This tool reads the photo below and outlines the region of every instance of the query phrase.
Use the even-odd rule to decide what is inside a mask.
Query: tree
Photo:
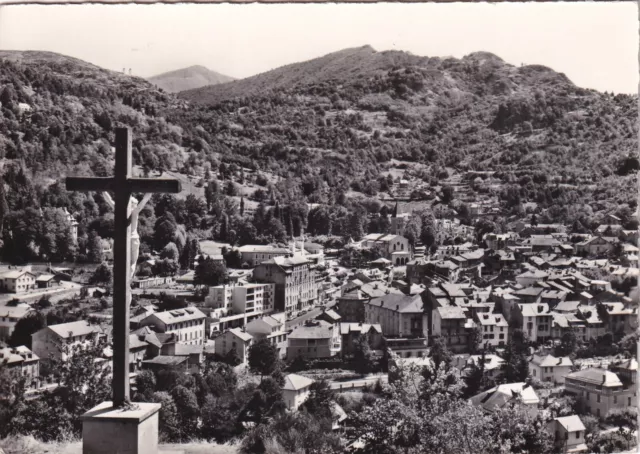
[[[373,355],[369,343],[369,336],[368,335],[359,335],[354,342],[354,355],[353,359],[354,369],[356,373],[365,374],[372,372],[375,366],[373,359]]]
[[[189,441],[196,433],[200,411],[196,397],[192,390],[180,385],[171,390],[171,396],[176,405],[179,432],[178,437],[182,441]]]
[[[444,185],[442,189],[442,202],[446,204],[450,203],[453,199],[454,192],[453,187],[452,187],[448,185]]]
[[[96,269],[89,279],[89,284],[94,284],[111,285],[113,277],[112,268],[105,263],[101,263]]]
[[[471,354],[477,354],[480,350],[482,345],[483,335],[482,329],[482,325],[476,323],[476,325],[471,332],[469,338],[469,345]],[[482,353],[484,354],[484,349],[482,349]]]
[[[153,402],[162,404],[159,414],[159,437],[160,441],[170,442],[175,441],[180,441],[180,437],[181,433],[180,428],[180,421],[176,404],[171,394],[165,391],[158,392],[155,392],[152,397]]]
[[[328,381],[324,380],[317,380],[310,387],[310,392],[308,398],[300,408],[317,418],[324,419],[332,419],[332,409],[335,402],[335,396]]]
[[[31,312],[18,320],[12,333],[7,342],[10,347],[17,347],[23,345],[31,349],[32,334],[46,327],[46,320],[44,316],[41,312]]]
[[[240,450],[243,454],[255,453],[259,454],[276,453],[335,454],[344,452],[344,448],[338,435],[333,433],[330,420],[319,420],[305,412],[287,413],[275,417],[267,424],[257,426],[249,432],[242,442]]]
[[[244,214],[245,205],[244,201],[244,197],[241,197],[239,208],[240,217],[241,216],[245,215]]]
[[[248,353],[248,364],[251,371],[262,376],[269,375],[279,367],[279,356],[277,348],[264,338],[250,345]]]
[[[156,390],[157,381],[155,375],[152,371],[148,370],[141,370],[137,375],[135,380],[136,386],[136,400],[143,401],[151,401],[153,398],[153,394]]]
[[[576,330],[572,328],[567,332],[563,334],[561,339],[561,343],[555,347],[554,355],[557,357],[569,356],[574,354],[578,346],[578,339]]]
[[[175,243],[173,242],[168,242],[162,250],[160,257],[162,259],[167,259],[177,261],[179,257],[179,254],[178,249]]]
[[[89,232],[87,248],[87,256],[88,260],[92,263],[100,263],[104,260],[103,253],[102,240],[98,235],[95,230]]]
[[[228,281],[228,273],[226,267],[222,264],[213,260],[210,256],[200,261],[199,262],[195,269],[194,282],[196,285],[207,286],[214,286],[221,285]]]
[[[505,383],[524,382],[529,375],[528,360],[528,345],[524,333],[520,330],[515,330],[511,336],[506,348],[503,358],[505,362],[503,366],[503,379]]]
[[[421,221],[421,226],[420,239],[422,243],[426,248],[430,248],[434,245],[436,240],[436,236],[435,217],[431,211],[424,211],[420,213]]]
[[[2,235],[3,229],[5,216],[9,213],[9,207],[7,201],[6,196],[4,179],[0,175],[0,238]]]

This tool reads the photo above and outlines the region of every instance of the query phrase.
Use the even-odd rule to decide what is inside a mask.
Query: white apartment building
[[[41,360],[52,359],[60,359],[65,361],[73,354],[73,349],[79,346],[86,347],[97,341],[102,332],[101,328],[86,321],[77,321],[73,322],[48,326],[32,334],[32,352],[38,356]]]
[[[209,294],[205,299],[205,305],[216,310],[216,313],[222,316],[234,314],[253,313],[267,313],[273,311],[274,307],[275,284],[267,283],[249,283],[243,284],[222,285],[209,288]]]
[[[181,309],[155,313],[151,314],[140,322],[140,326],[153,326],[157,332],[171,334],[175,334],[178,343],[192,345],[202,345],[206,342],[205,327],[205,314],[195,307],[189,307]]]

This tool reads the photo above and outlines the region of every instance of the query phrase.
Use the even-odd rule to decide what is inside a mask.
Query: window
[[[628,400],[628,406],[631,406],[631,397],[629,397]]]
[[[598,393],[597,398],[597,403],[600,403],[601,399],[601,397]]]
[[[576,439],[579,439],[581,434],[580,430],[579,432],[578,430],[576,433]]]
[[[614,404],[617,404],[617,396],[614,396]]]
[[[599,417],[600,417],[600,409],[598,409],[600,408],[596,409],[596,416]]]

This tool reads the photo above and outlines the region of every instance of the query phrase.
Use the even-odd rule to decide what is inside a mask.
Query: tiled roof
[[[407,295],[390,293],[384,296],[372,299],[364,304],[383,308],[401,313],[423,313],[423,303],[420,295]]]
[[[558,358],[553,356],[549,354],[545,356],[534,355],[531,361],[532,363],[542,367],[570,366],[574,365],[569,357],[562,357]]]
[[[548,304],[544,303],[536,304],[532,303],[530,304],[520,304],[518,305],[523,316],[528,317],[547,316],[551,315],[550,313]]]
[[[87,335],[93,333],[97,333],[101,332],[100,326],[92,325],[86,321],[75,321],[77,322],[72,322],[48,326],[48,328],[59,336],[63,338],[67,338],[71,336],[82,336]]]
[[[623,386],[617,374],[607,370],[598,368],[589,368],[584,370],[576,371],[566,376],[568,378],[590,383],[608,387]]]
[[[161,355],[151,359],[143,361],[144,364],[155,364],[160,365],[173,366],[181,364],[189,360],[184,356],[169,356]]]
[[[473,397],[470,400],[473,405],[481,406],[485,409],[491,411],[503,406],[514,397],[520,395],[524,403],[530,405],[538,405],[539,399],[533,388],[524,382],[499,385]]]
[[[326,322],[322,321],[317,321],[312,325],[308,325],[296,327],[289,335],[289,339],[324,339],[333,337],[333,330],[332,325]]]
[[[252,340],[253,336],[250,334],[238,328],[232,328],[228,330],[228,331],[237,337],[246,342]]]
[[[436,309],[442,319],[465,319],[467,318],[465,314],[463,309],[457,306],[449,306],[447,307],[439,307]]]
[[[555,418],[558,423],[564,427],[567,432],[574,432],[587,430],[578,415],[572,415],[571,416],[567,416]]]

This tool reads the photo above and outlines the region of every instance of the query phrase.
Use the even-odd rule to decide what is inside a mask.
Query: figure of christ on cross
[[[129,128],[116,128],[116,139],[115,172],[113,177],[102,178],[68,177],[65,182],[68,191],[101,191],[104,195],[106,191],[114,191],[114,200],[106,193],[105,200],[114,207],[114,233],[113,296],[114,300],[113,319],[113,408],[127,407],[130,403],[129,370],[129,309],[131,296],[130,281],[135,271],[139,245],[139,237],[137,233],[138,215],[148,200],[152,193],[179,193],[181,189],[180,181],[173,179],[153,179],[135,178],[132,174],[131,136]],[[133,193],[146,193],[140,204],[130,198]]]

